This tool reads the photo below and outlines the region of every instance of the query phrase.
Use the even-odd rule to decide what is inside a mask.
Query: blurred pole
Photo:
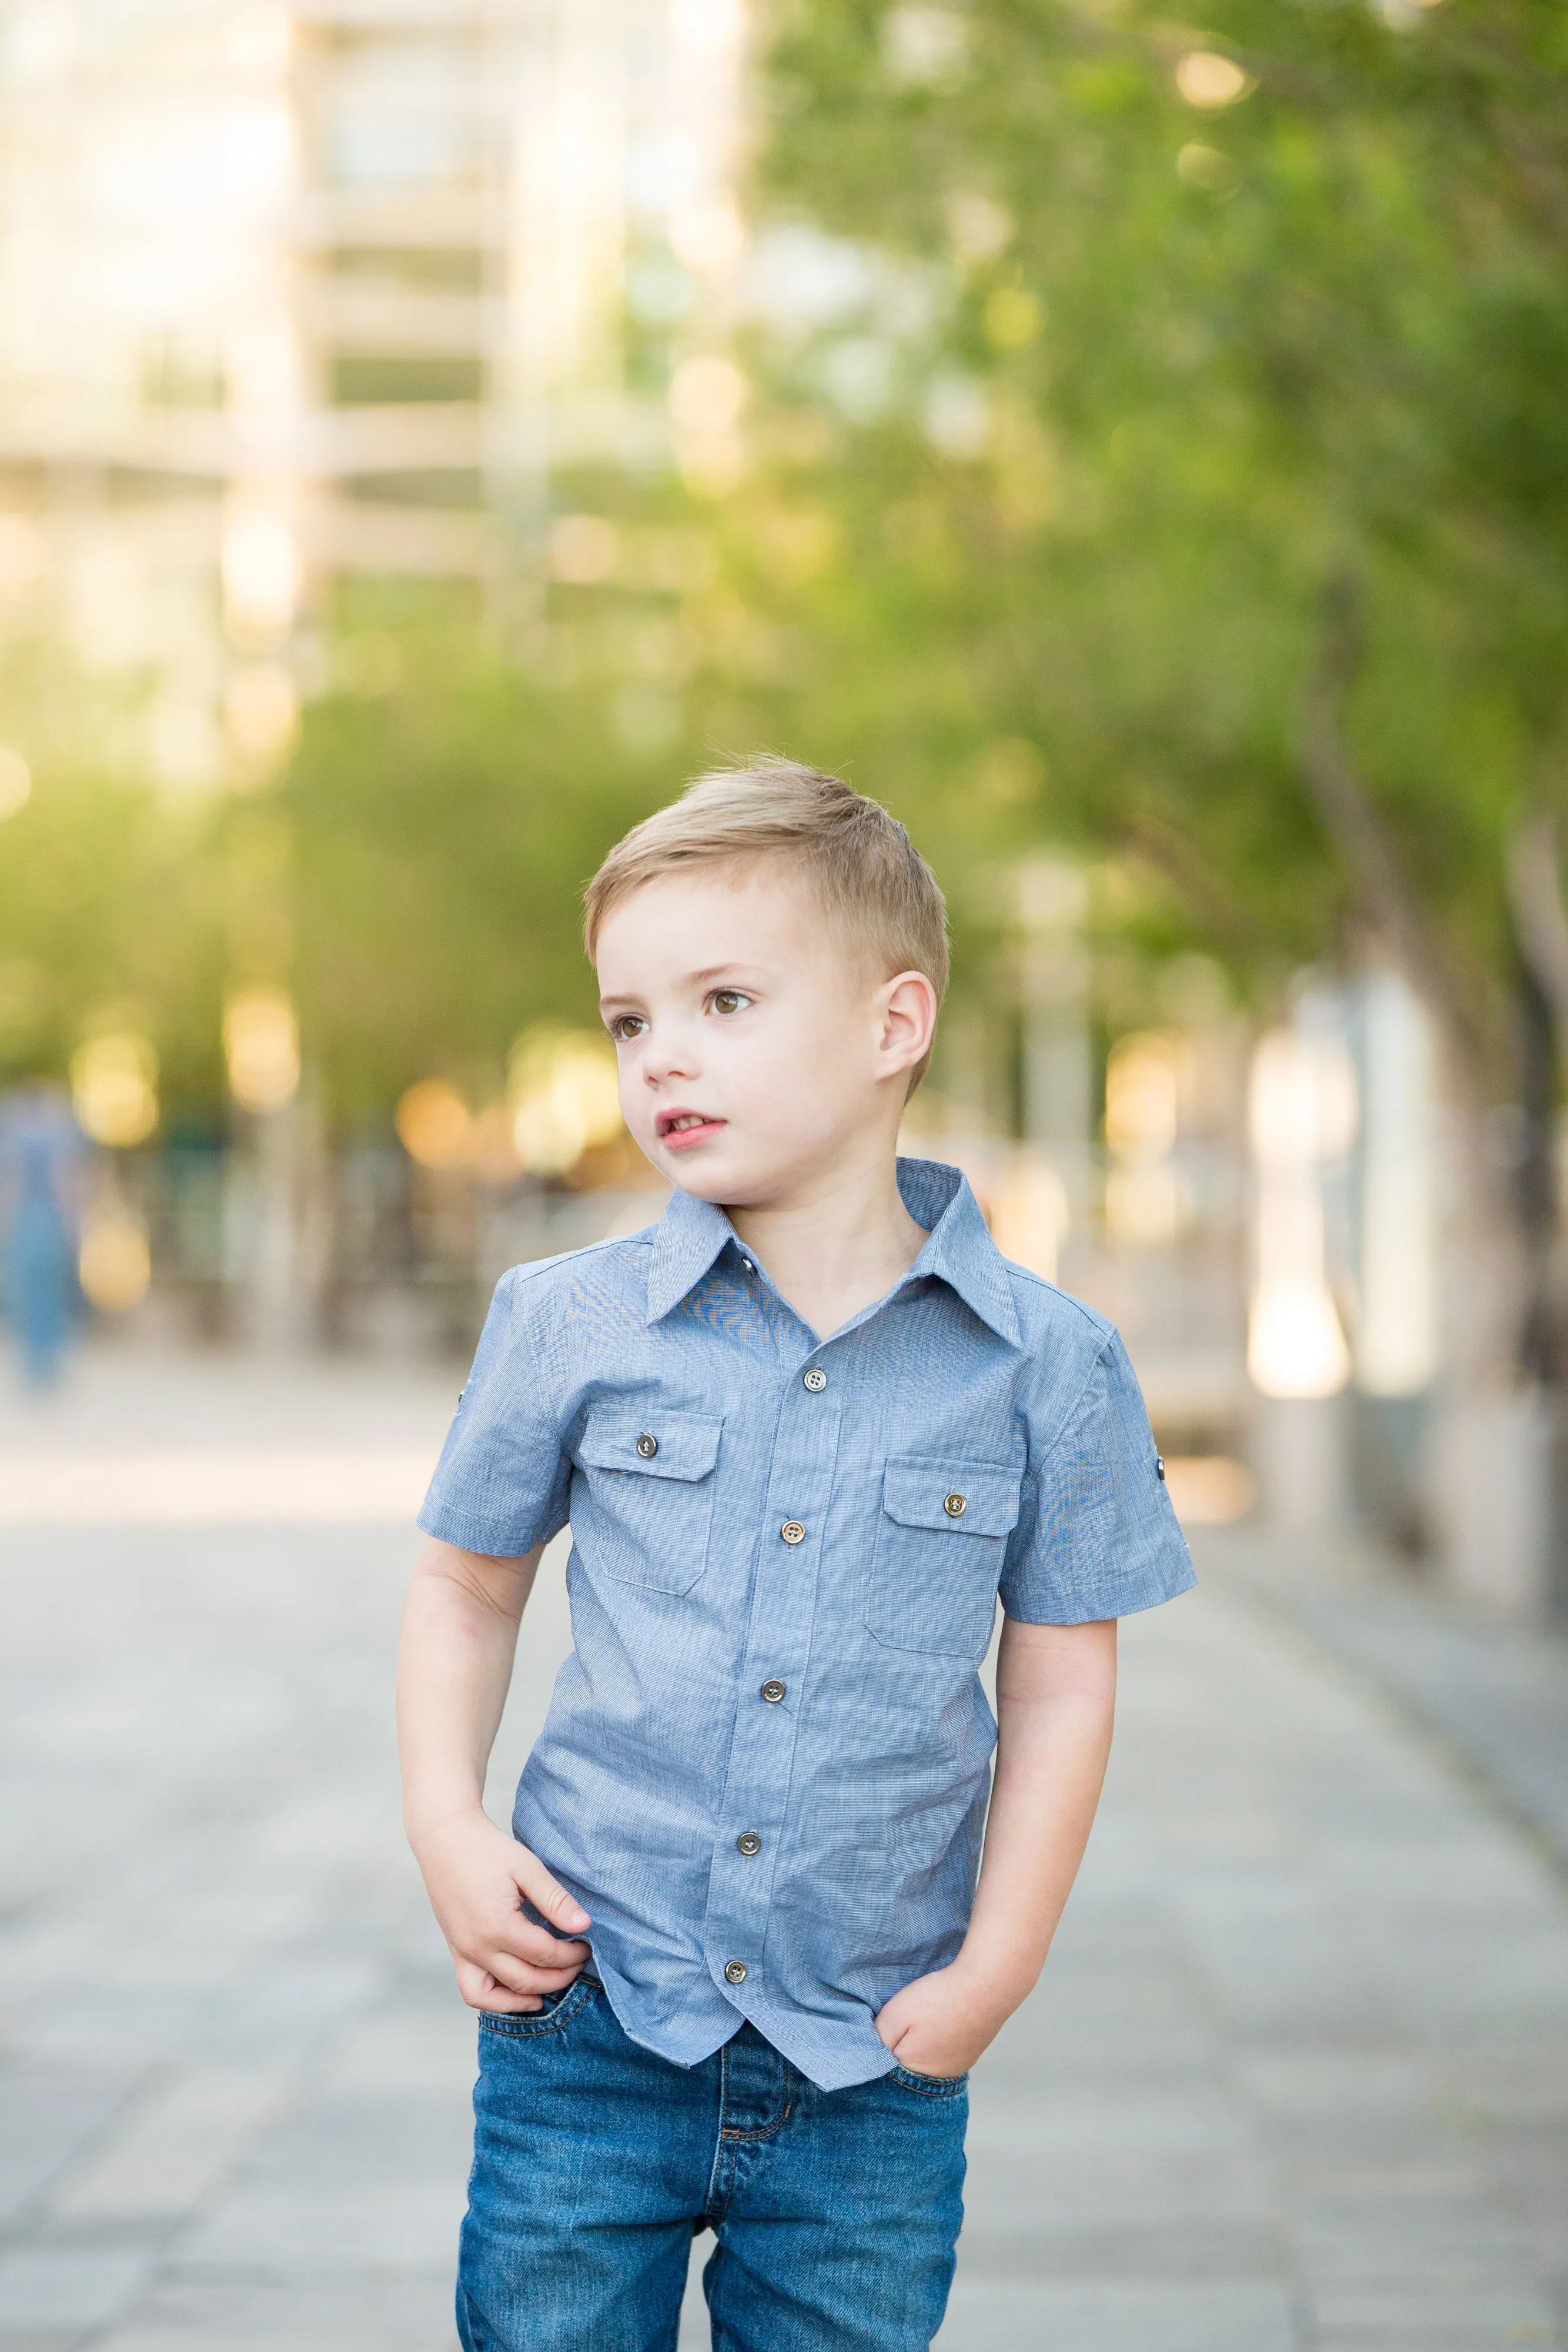
[[[1371,971],[1354,992],[1354,1025],[1361,1085],[1361,1118],[1355,1172],[1354,1256],[1357,1297],[1354,1333],[1355,1469],[1358,1501],[1371,1523],[1404,1550],[1425,1551],[1434,1537],[1427,1443],[1440,1354],[1438,1239],[1441,1145],[1437,1112],[1437,1037],[1427,1008],[1397,968]]]
[[[1568,1057],[1568,912],[1563,904],[1554,824],[1551,816],[1538,814],[1521,824],[1511,845],[1507,878],[1517,953],[1521,1123],[1513,1203],[1523,1255],[1523,1290],[1517,1349],[1518,1370],[1524,1393],[1533,1402],[1540,1458],[1540,1548],[1535,1600],[1538,1612],[1560,1619],[1568,1616],[1568,1365],[1561,1291],[1561,1227],[1557,1097],[1560,1066]]]
[[[287,1353],[313,1348],[321,1339],[329,1223],[329,1166],[319,1113],[308,1096],[252,1117],[231,1167],[226,1256],[235,1338],[264,1351]]]
[[[1559,1233],[1557,1145],[1557,1033],[1551,999],[1528,958],[1521,957],[1519,989],[1521,1125],[1516,1202],[1525,1258],[1525,1296],[1519,1339],[1519,1368],[1537,1428],[1538,1479],[1541,1489],[1536,1604],[1540,1613],[1561,1617],[1568,1604],[1568,1402],[1563,1387],[1563,1341],[1556,1263]]]
[[[296,1204],[298,1153],[298,1107],[292,1102],[256,1117],[251,1133],[252,1180],[255,1187],[249,1255],[245,1276],[242,1315],[245,1336],[251,1343],[267,1349],[288,1349],[300,1339],[298,1271],[299,1251]]]
[[[1343,1168],[1357,1128],[1355,1075],[1342,1036],[1343,1006],[1335,993],[1314,987],[1298,996],[1290,1024],[1265,1034],[1255,1048],[1249,1084],[1249,1129],[1253,1162],[1253,1274],[1249,1318],[1248,1364],[1255,1392],[1251,1450],[1261,1515],[1277,1530],[1304,1535],[1341,1528],[1350,1517],[1346,1388],[1351,1362],[1330,1280],[1328,1187]]]
[[[625,242],[625,22],[622,0],[503,0],[491,16],[491,51],[517,90],[513,131],[493,194],[507,215],[505,298],[491,307],[497,326],[489,358],[485,452],[486,505],[500,524],[500,542],[490,582],[493,607],[508,635],[526,642],[540,624],[543,552],[559,406],[562,427],[620,404],[622,374],[619,323]]]
[[[1081,1230],[1093,1201],[1093,1075],[1088,1005],[1088,957],[1083,934],[1088,887],[1082,870],[1062,859],[1037,859],[1023,865],[1016,877],[1016,900],[1022,933],[1019,975],[1021,1025],[1019,1124],[1023,1141],[1045,1154],[1064,1188],[1069,1217]]]
[[[484,502],[499,533],[486,583],[492,615],[508,639],[521,646],[541,620],[539,562],[548,515],[549,324],[546,304],[551,194],[549,131],[556,0],[513,0],[513,5],[492,10],[486,18],[487,60],[516,89],[516,114],[505,159],[488,159],[486,196],[505,219],[504,234],[487,248],[486,273],[498,268],[500,284],[487,286],[491,328],[483,448]]]
[[[329,1237],[330,1176],[320,1106],[315,1088],[301,1086],[298,1028],[291,997],[282,986],[258,982],[231,995],[225,1013],[224,1038],[230,1089],[242,1116],[239,1148],[232,1160],[225,1254],[238,1336],[256,1347],[288,1351],[315,1344],[320,1336]]]

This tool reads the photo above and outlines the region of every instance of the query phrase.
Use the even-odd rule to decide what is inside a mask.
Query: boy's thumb
[[[567,1932],[576,1934],[591,1926],[590,1916],[538,1860],[530,1857],[531,1866],[518,1873],[519,1882],[529,1899],[539,1912]]]

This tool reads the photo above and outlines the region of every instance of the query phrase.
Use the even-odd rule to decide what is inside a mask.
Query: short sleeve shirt
[[[1123,1344],[1103,1318],[1000,1255],[958,1171],[906,1159],[898,1164],[904,1201],[929,1238],[888,1296],[823,1340],[800,1319],[718,1208],[677,1192],[657,1226],[507,1274],[500,1285],[419,1524],[452,1545],[515,1557],[571,1525],[568,1577],[574,1644],[517,1792],[513,1828],[591,1913],[594,1967],[626,2032],[675,2063],[697,2063],[748,2020],[807,2075],[827,2089],[874,2077],[894,2063],[873,2022],[894,1990],[956,1957],[973,1898],[996,1725],[978,1675],[998,1605],[1022,1622],[1067,1624],[1114,1618],[1171,1598],[1195,1580]]]

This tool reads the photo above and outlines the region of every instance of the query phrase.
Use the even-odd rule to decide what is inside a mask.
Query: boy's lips
[[[655,1124],[660,1139],[668,1150],[679,1151],[712,1139],[719,1133],[727,1122],[695,1110],[677,1108],[658,1115]]]

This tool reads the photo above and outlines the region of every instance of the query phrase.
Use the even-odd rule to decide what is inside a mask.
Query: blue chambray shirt
[[[514,1831],[591,1912],[594,1967],[627,2033],[674,2063],[697,2063],[748,2020],[805,2074],[827,2089],[873,2078],[894,2065],[872,2020],[897,1989],[953,1959],[964,1937],[977,1873],[996,1725],[978,1676],[998,1605],[1024,1622],[1075,1624],[1138,1612],[1195,1581],[1125,1350],[1105,1319],[1000,1255],[958,1171],[904,1159],[898,1178],[909,1211],[930,1237],[887,1297],[821,1341],[776,1290],[718,1208],[677,1192],[656,1227],[513,1271],[502,1279],[419,1522],[429,1534],[486,1554],[518,1556],[571,1523],[568,1579],[574,1643],[517,1794]]]

